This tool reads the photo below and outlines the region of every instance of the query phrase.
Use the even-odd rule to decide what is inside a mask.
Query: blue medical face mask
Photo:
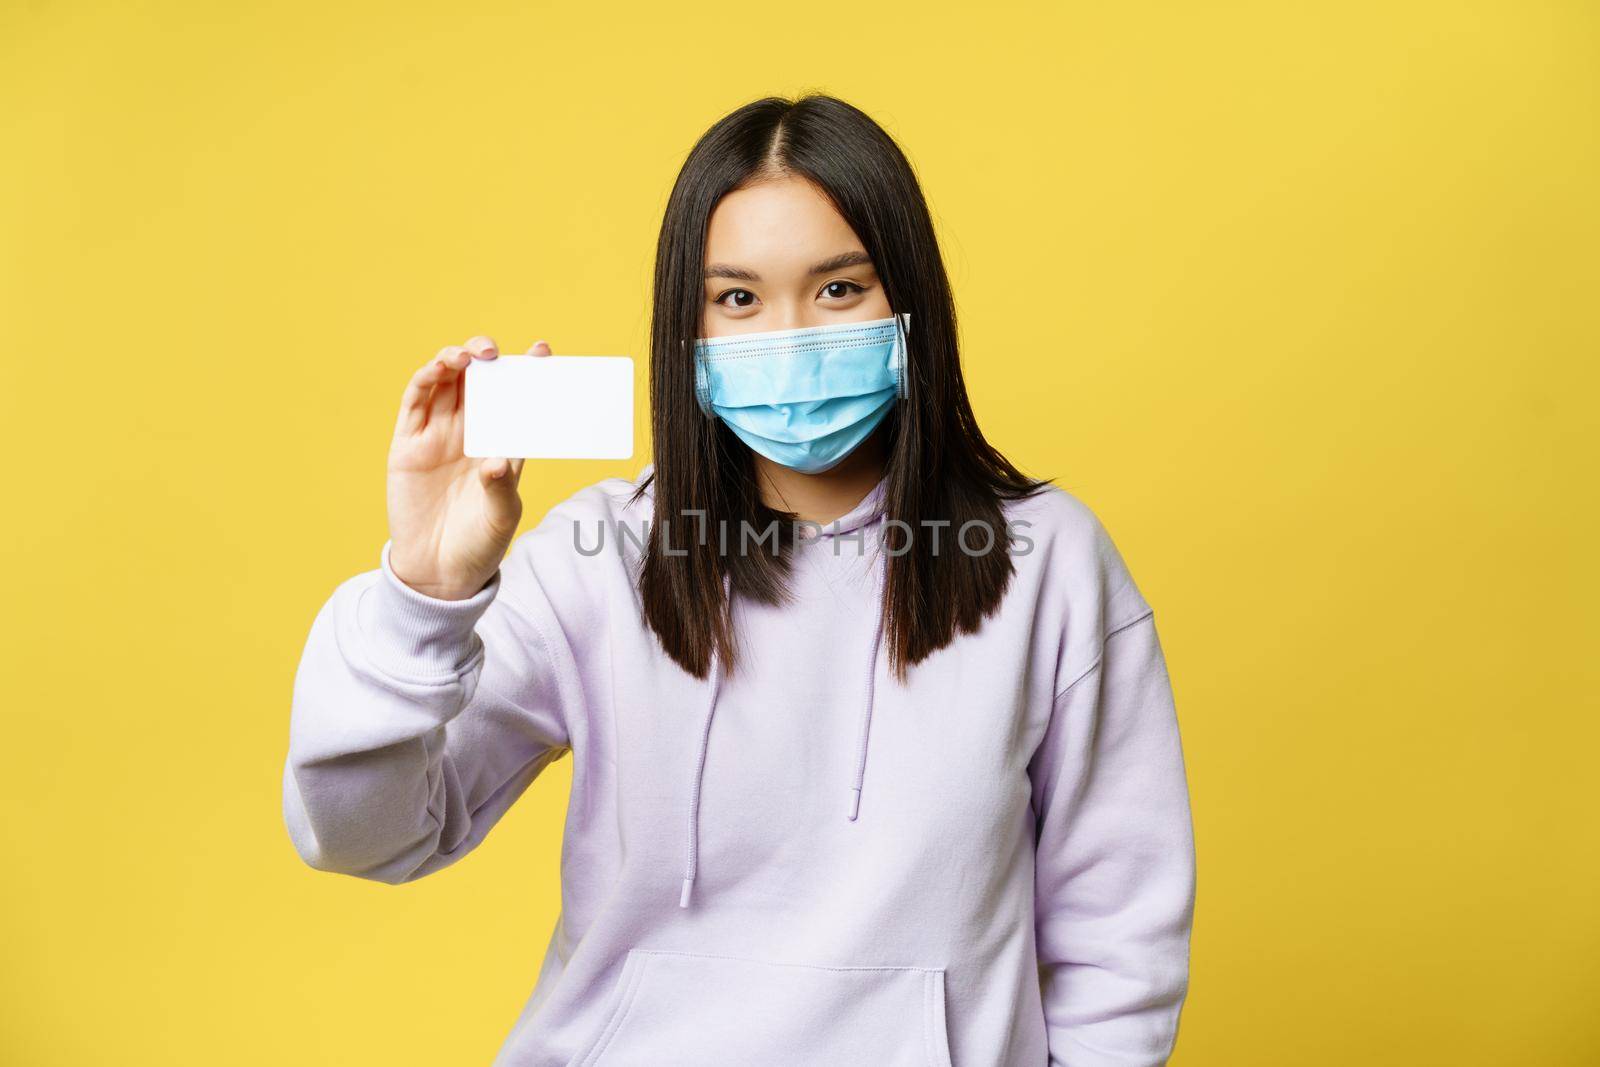
[[[695,343],[696,394],[702,411],[722,419],[749,447],[780,465],[805,473],[820,473],[836,465],[870,435],[905,391],[906,338],[910,313],[881,319],[699,339]]]

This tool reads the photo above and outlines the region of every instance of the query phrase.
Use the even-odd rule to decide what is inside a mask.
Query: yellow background
[[[1591,3],[824,4],[184,5],[9,2],[0,7],[0,342],[4,349],[4,739],[0,746],[0,1060],[8,1064],[487,1064],[532,987],[554,918],[568,760],[539,780],[474,856],[403,889],[310,871],[293,852],[279,811],[292,675],[313,614],[342,578],[378,566],[387,440],[404,380],[439,348],[484,331],[515,352],[542,337],[571,352],[645,356],[655,230],[682,156],[713,120],[756,95],[822,88],[862,106],[902,141],[926,185],[956,289],[972,397],[987,434],[1030,473],[1055,476],[1099,512],[1158,612],[1178,698],[1193,791],[1200,873],[1190,993],[1176,1065],[1589,1064],[1600,1062],[1600,835],[1597,805],[1596,356],[1600,351],[1600,15]],[[541,462],[525,474],[526,525],[577,487],[642,465]]]

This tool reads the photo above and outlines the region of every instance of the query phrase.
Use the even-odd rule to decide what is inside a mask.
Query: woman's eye
[[[845,281],[833,281],[824,286],[823,292],[837,299],[846,297],[856,293],[865,291],[865,287],[853,282]],[[833,291],[840,288],[844,291]]]
[[[725,306],[744,307],[750,306],[754,299],[754,294],[742,289],[729,290],[718,296],[714,302]],[[750,300],[737,302],[731,305],[726,304],[726,298],[731,295],[740,294]]]

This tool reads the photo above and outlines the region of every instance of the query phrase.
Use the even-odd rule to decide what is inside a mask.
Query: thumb
[[[491,514],[494,518],[515,520],[519,515],[517,488],[517,473],[522,463],[502,457],[484,459],[479,466],[479,478],[488,500]]]

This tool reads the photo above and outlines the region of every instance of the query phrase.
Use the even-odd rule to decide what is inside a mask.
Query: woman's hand
[[[386,468],[391,569],[409,587],[438,599],[461,600],[476,594],[494,576],[514,536],[523,511],[518,489],[523,460],[502,458],[473,459],[464,455],[463,374],[471,359],[495,359],[500,353],[493,339],[479,335],[462,346],[448,346],[413,375],[403,395]],[[552,354],[549,345],[540,340],[527,354],[545,356]]]

